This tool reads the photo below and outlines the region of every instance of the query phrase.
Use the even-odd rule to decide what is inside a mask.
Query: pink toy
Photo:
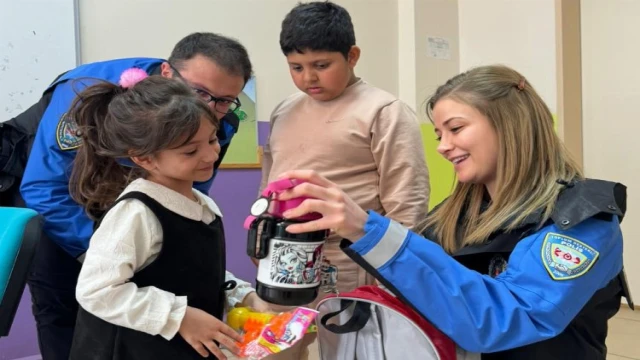
[[[119,82],[120,86],[126,89],[130,89],[132,87],[140,81],[144,79],[148,76],[147,72],[141,69],[137,68],[129,68],[122,73]]]

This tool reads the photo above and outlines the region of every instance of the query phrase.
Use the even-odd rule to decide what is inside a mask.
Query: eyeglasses
[[[208,91],[192,86],[187,79],[184,78],[181,74],[172,64],[168,63],[171,68],[176,75],[183,81],[188,84],[201,99],[208,103],[214,102],[214,109],[218,112],[224,114],[232,113],[236,110],[241,106],[241,101],[237,98],[233,99],[229,98],[223,98],[217,97],[209,93]]]

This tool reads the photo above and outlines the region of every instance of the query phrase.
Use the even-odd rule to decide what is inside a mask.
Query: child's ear
[[[150,156],[135,156],[131,157],[131,159],[134,163],[147,171],[151,171],[155,169],[155,162],[152,156],[148,155]]]
[[[355,67],[359,59],[361,53],[361,49],[357,46],[353,45],[350,49],[348,53],[347,60],[349,64],[350,67],[353,68]]]

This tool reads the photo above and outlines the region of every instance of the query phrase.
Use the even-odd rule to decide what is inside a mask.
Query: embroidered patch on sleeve
[[[599,256],[599,252],[582,242],[573,238],[555,233],[548,233],[545,238],[542,248],[542,261],[547,271],[554,280],[567,280],[576,278],[581,276],[588,272]]]
[[[76,122],[69,116],[65,112],[61,117],[57,126],[56,131],[56,138],[59,148],[64,151],[77,149],[82,143],[82,139],[77,134],[78,127]]]

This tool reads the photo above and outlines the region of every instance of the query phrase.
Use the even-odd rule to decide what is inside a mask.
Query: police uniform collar
[[[233,133],[237,132],[239,128],[239,124],[240,120],[237,114],[233,112],[224,115],[220,120],[221,126],[221,130],[224,130],[222,125],[223,123],[228,124],[233,128]],[[218,137],[223,141],[226,140],[229,135],[224,131],[219,131]]]
[[[565,230],[570,228],[592,217],[605,214],[616,215],[621,223],[626,210],[626,186],[622,184],[602,180],[592,179],[585,179],[566,183],[565,188],[560,194],[553,212],[551,218],[560,229]]]

